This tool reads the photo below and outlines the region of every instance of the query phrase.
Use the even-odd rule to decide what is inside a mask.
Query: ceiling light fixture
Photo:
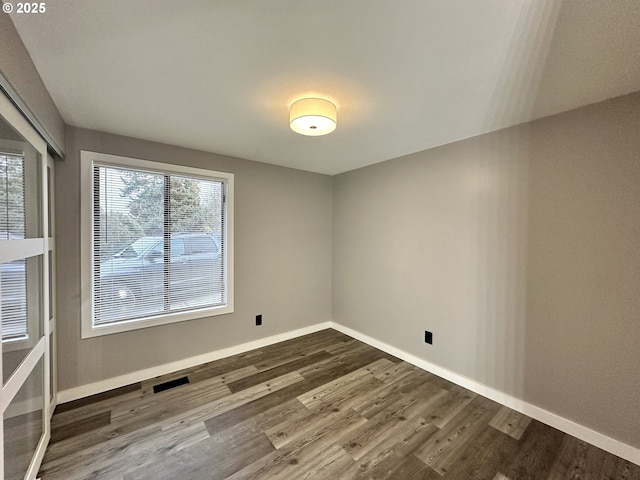
[[[337,125],[337,109],[334,103],[327,100],[318,98],[304,98],[293,103],[290,107],[290,126],[293,131],[302,135],[315,136],[319,136],[328,134],[334,131]]]

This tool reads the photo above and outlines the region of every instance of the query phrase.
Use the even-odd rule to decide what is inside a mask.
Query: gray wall
[[[640,92],[545,119],[368,167],[334,177],[333,217],[333,320],[426,360],[558,414],[638,448],[640,444],[640,327]],[[434,346],[423,343],[426,329],[434,331]]]
[[[38,120],[45,128],[61,149],[65,151],[65,124],[32,61],[30,56],[17,32],[9,15],[2,13],[0,17],[0,68],[1,73],[10,83],[13,88]]]
[[[67,159],[56,165],[56,184],[57,312],[59,389],[63,390],[178,360],[331,320],[331,274],[332,180],[327,176],[92,131],[67,127]],[[80,340],[80,153],[80,149],[235,173],[235,313],[84,340]],[[263,314],[263,326],[255,327],[255,314]]]

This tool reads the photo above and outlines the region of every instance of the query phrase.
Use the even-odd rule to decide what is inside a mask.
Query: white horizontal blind
[[[224,181],[94,163],[93,170],[94,191],[93,218],[93,326],[100,326],[146,319],[170,313],[224,305],[226,301],[224,239]]]
[[[0,269],[2,304],[2,341],[15,340],[22,340],[27,338],[27,327],[28,323],[27,308],[26,260],[22,259],[2,264]]]
[[[25,238],[26,223],[25,210],[25,183],[24,158],[18,155],[0,154],[0,240],[20,240]],[[26,276],[26,259],[0,264],[0,285],[2,329],[2,341],[27,339],[27,299]]]
[[[24,160],[23,156],[0,154],[0,240],[25,239],[26,222],[25,215],[25,183]]]

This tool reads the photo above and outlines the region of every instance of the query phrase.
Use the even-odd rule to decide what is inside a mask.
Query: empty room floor
[[[536,479],[640,479],[640,467],[500,405],[336,331],[329,329],[59,406],[52,420],[52,438],[40,471],[41,480],[244,479],[466,479],[513,480]]]

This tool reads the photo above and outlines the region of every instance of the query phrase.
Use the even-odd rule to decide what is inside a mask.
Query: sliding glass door
[[[23,118],[6,97],[0,95],[0,315],[2,388],[0,394],[0,411],[3,417],[0,427],[0,478],[7,480],[34,479],[50,436],[50,421],[51,409],[55,404],[55,394],[51,350],[54,343],[51,331],[55,325],[52,290],[53,265],[52,194],[52,163],[48,158],[45,143]]]

